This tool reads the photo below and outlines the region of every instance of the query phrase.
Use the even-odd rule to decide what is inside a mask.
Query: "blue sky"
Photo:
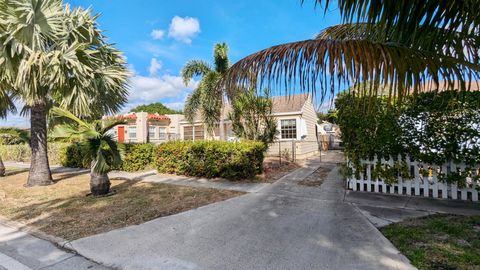
[[[230,59],[234,62],[250,54],[273,45],[312,38],[318,32],[328,26],[340,23],[340,19],[336,8],[332,7],[324,15],[324,10],[320,8],[315,9],[311,0],[302,5],[299,0],[188,0],[165,1],[153,0],[66,0],[73,6],[92,7],[95,13],[100,13],[99,24],[112,43],[125,53],[130,69],[135,73],[131,80],[131,87],[129,101],[124,110],[140,104],[146,104],[159,101],[175,109],[182,109],[185,99],[195,86],[195,81],[185,87],[179,75],[182,66],[190,59],[203,59],[211,62],[213,45],[218,42],[226,42],[230,48]],[[9,116],[8,120],[0,122],[0,125],[29,126],[28,120],[18,116]]]

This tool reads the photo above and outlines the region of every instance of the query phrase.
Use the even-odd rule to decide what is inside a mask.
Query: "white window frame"
[[[132,140],[136,140],[137,138],[138,133],[137,132],[137,127],[135,126],[128,126],[128,138]],[[132,136],[132,134],[135,134],[135,136]],[[134,132],[131,131],[134,130]]]
[[[298,135],[298,122],[296,118],[291,118],[287,119],[281,119],[279,120],[280,124],[279,123],[280,131],[280,139],[283,140],[296,140]],[[287,122],[285,121],[294,121],[294,128],[290,128],[291,124],[290,124],[288,129],[284,132],[288,132],[292,133],[293,137],[287,136],[289,137],[284,137],[283,126],[283,122]]]

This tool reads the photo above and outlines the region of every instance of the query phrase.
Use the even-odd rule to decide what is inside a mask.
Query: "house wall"
[[[319,146],[317,137],[317,133],[316,126],[318,122],[318,118],[315,109],[310,96],[307,101],[304,105],[302,109],[302,117],[305,121],[307,128],[307,138],[303,139],[298,150],[298,154],[304,158],[309,157],[315,155],[319,153]]]

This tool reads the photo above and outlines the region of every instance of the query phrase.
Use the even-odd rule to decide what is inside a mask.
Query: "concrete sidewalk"
[[[75,254],[69,253],[61,250],[49,242],[35,237],[12,227],[0,224],[0,270],[35,270],[39,269],[46,270],[69,270],[73,269],[84,270],[105,270],[109,269]]]
[[[446,200],[420,197],[413,197],[390,194],[383,194],[367,192],[348,191],[345,192],[345,197],[344,201],[350,203],[356,207],[377,227],[381,227],[407,219],[420,217],[438,213],[462,215],[480,215],[480,204],[471,202]]]
[[[355,206],[348,202],[344,202],[343,184],[339,177],[338,168],[332,163],[321,164],[317,161],[310,161],[305,167],[290,174],[275,183],[256,192],[167,217],[159,218],[143,224],[129,227],[77,240],[69,244],[82,255],[109,266],[124,269],[414,269],[407,260],[368,220]],[[320,166],[331,166],[332,170],[321,187],[306,187],[296,183],[315,171]]]

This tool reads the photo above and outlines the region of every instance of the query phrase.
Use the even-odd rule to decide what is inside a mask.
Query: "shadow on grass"
[[[78,171],[74,171],[67,173],[55,173],[57,174],[61,174],[61,176],[59,177],[54,177],[53,181],[55,184],[61,181],[76,177],[77,176],[88,174],[91,171],[87,170],[80,170]]]
[[[29,168],[22,168],[20,169],[15,169],[11,170],[7,169],[5,175],[6,176],[12,176],[18,174],[25,173],[23,172],[28,172],[29,170]]]

